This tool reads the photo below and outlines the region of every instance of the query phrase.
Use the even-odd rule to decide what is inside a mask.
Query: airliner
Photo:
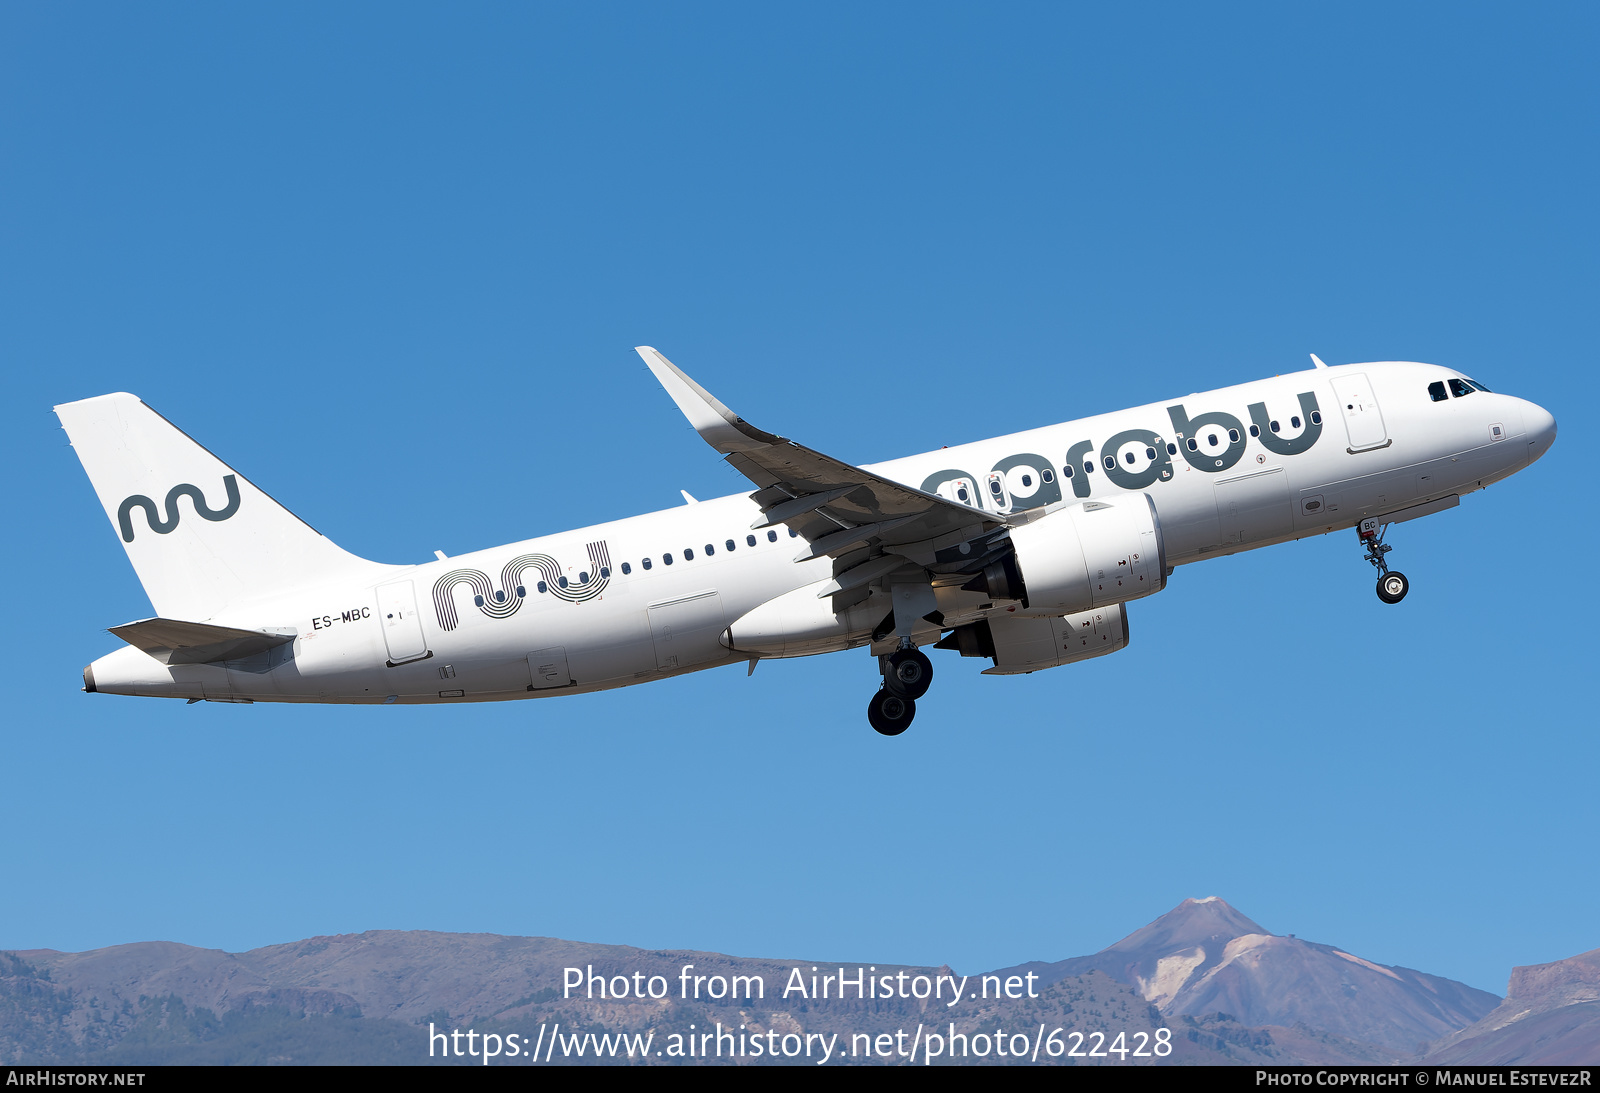
[[[1406,362],[1324,365],[1263,380],[870,465],[855,466],[749,424],[650,346],[637,352],[702,438],[751,483],[751,491],[599,525],[414,565],[374,563],[343,551],[134,396],[117,392],[54,408],[157,615],[109,628],[125,644],[82,670],[84,691],[205,701],[442,704],[581,694],[717,667],[865,647],[877,666],[867,721],[885,736],[905,731],[934,678],[929,648],[990,662],[984,674],[1026,674],[1117,652],[1129,644],[1129,603],[1161,592],[1181,565],[1352,527],[1385,604],[1403,601],[1410,582],[1387,565],[1392,525],[1442,511],[1541,458],[1557,435],[1552,414],[1443,366]]]

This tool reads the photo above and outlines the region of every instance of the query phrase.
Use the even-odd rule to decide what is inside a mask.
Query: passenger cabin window
[[[1086,460],[1083,465],[1085,473],[1092,473],[1094,469],[1094,465],[1092,461]]]
[[[792,527],[788,531],[789,537],[793,538],[798,536],[798,532]]]
[[[642,560],[642,566],[644,570],[648,571],[652,569],[653,565],[652,560],[647,557]],[[539,590],[543,591],[543,587]]]
[[[746,535],[747,546],[753,547],[757,545],[757,538],[752,534]]]
[[[667,553],[662,556],[663,563],[668,566],[673,565],[675,560],[673,555],[671,553]]]
[[[1291,416],[1291,426],[1297,429],[1301,427],[1301,419],[1297,416]]]
[[[1448,384],[1451,394],[1456,397],[1463,397],[1473,392],[1473,390],[1464,380],[1453,378],[1448,381]]]
[[[1170,442],[1167,445],[1168,455],[1176,455],[1178,451],[1177,444]]]
[[[1196,439],[1191,437],[1187,439],[1187,446],[1189,451],[1194,452],[1198,450],[1198,443]]]
[[[1448,395],[1443,381],[1436,381],[1428,385],[1428,392],[1432,401],[1437,402],[1448,401]]]
[[[1065,465],[1062,469],[1064,477],[1071,479],[1074,475],[1074,468],[1070,465]]]
[[[621,566],[621,571],[623,575],[629,575],[631,572],[631,564],[625,561]]]
[[[725,548],[731,553],[736,547],[736,543],[732,538],[725,541]]]
[[[1259,426],[1252,424],[1249,428],[1249,432],[1252,437],[1259,437],[1260,433]]]
[[[714,555],[714,545],[709,543],[704,546],[705,555],[709,557]]]
[[[1102,460],[1107,470],[1114,469],[1115,465],[1115,461],[1114,457],[1108,455]]]
[[[541,580],[536,584],[537,591],[542,594],[548,592],[548,587],[545,581]]]
[[[1272,432],[1276,433],[1280,432],[1280,423],[1276,420],[1271,420],[1269,423],[1269,427]]]
[[[1052,469],[1046,468],[1041,471],[1041,476],[1043,481],[1048,484],[1054,481],[1054,475]]]
[[[777,534],[775,530],[769,530],[767,533],[768,542],[777,542]]]
[[[685,548],[683,552],[684,560],[689,561],[693,560],[694,554],[692,548]]]

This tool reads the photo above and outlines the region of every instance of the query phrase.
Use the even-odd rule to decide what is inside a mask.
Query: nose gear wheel
[[[1393,604],[1400,602],[1405,596],[1409,589],[1409,583],[1405,575],[1397,571],[1389,571],[1377,580],[1377,595],[1384,603]]]

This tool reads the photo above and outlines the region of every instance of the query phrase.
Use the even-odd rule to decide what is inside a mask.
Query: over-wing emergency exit
[[[1161,591],[1181,564],[1352,527],[1385,603],[1399,603],[1410,585],[1388,562],[1390,526],[1439,511],[1538,460],[1556,438],[1553,415],[1442,366],[1400,362],[1324,366],[1268,379],[860,468],[749,424],[649,346],[637,351],[702,438],[752,483],[750,492],[416,565],[383,565],[344,552],[131,394],[110,394],[55,408],[157,615],[110,628],[126,644],[83,669],[85,691],[231,702],[450,703],[573,694],[634,684],[709,667],[867,647],[880,677],[867,716],[877,731],[893,736],[909,726],[934,677],[928,648],[991,661],[984,674],[1023,674],[1112,653],[1128,645],[1127,604]]]

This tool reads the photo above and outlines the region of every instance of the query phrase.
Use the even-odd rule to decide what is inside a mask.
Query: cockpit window
[[[1449,396],[1446,391],[1445,385],[1443,381],[1436,381],[1428,385],[1428,392],[1432,401],[1437,402],[1447,401]]]
[[[1468,378],[1464,381],[1477,390],[1487,393],[1492,393],[1486,386],[1475,380]]]
[[[1473,389],[1463,380],[1458,378],[1452,378],[1447,382],[1451,393],[1454,397],[1463,397],[1473,393]]]

